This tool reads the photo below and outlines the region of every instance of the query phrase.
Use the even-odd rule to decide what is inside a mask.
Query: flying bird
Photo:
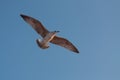
[[[45,49],[49,48],[49,42],[63,47],[67,49],[76,53],[79,53],[78,49],[74,46],[71,42],[64,38],[56,36],[56,34],[60,31],[49,31],[43,26],[41,22],[36,19],[26,15],[20,14],[20,15],[27,23],[31,25],[33,29],[35,29],[38,34],[42,36],[43,39],[42,40],[40,39],[36,39],[36,42],[39,47],[43,49]]]

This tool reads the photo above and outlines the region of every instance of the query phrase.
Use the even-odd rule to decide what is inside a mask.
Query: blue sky
[[[13,0],[0,0],[0,26],[1,24],[0,31],[0,80],[120,80],[120,9],[119,0],[19,0],[21,1]],[[79,50],[81,54],[76,54],[56,45],[50,44],[51,45],[49,49],[43,50],[38,47],[35,40],[40,37],[28,24],[24,22],[22,18],[19,15],[22,13],[31,16],[41,21],[46,28],[52,31],[56,30],[60,30],[59,36],[62,36],[70,40]]]

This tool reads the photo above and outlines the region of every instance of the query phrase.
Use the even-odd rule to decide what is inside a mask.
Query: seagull
[[[41,22],[36,19],[26,15],[22,14],[19,15],[24,19],[22,20],[24,20],[29,24],[30,24],[35,31],[40,35],[41,35],[43,39],[42,40],[40,39],[36,39],[36,42],[39,47],[43,49],[45,49],[49,48],[49,42],[60,46],[65,48],[73,52],[78,53],[80,52],[78,50],[71,42],[64,38],[56,36],[56,34],[60,31],[49,31],[43,26]]]

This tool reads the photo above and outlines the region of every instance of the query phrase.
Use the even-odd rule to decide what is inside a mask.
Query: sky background
[[[0,80],[120,80],[120,0],[1,0],[0,3]],[[23,14],[31,16],[41,21],[46,28],[52,31],[57,30],[61,31],[58,35],[68,39],[77,47],[81,54],[76,54],[68,50],[50,43],[50,49],[43,50],[38,47],[35,40],[40,37],[23,19],[18,15]]]

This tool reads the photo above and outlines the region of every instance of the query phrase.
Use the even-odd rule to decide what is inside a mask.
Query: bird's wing
[[[56,36],[55,36],[50,42],[57,45],[61,46],[74,52],[79,53],[79,52],[75,46],[73,44],[67,40],[67,39]]]
[[[41,22],[31,17],[21,14],[20,16],[29,24],[36,30],[38,34],[39,34],[43,37],[47,36],[46,35],[49,31],[46,29],[44,27]]]

